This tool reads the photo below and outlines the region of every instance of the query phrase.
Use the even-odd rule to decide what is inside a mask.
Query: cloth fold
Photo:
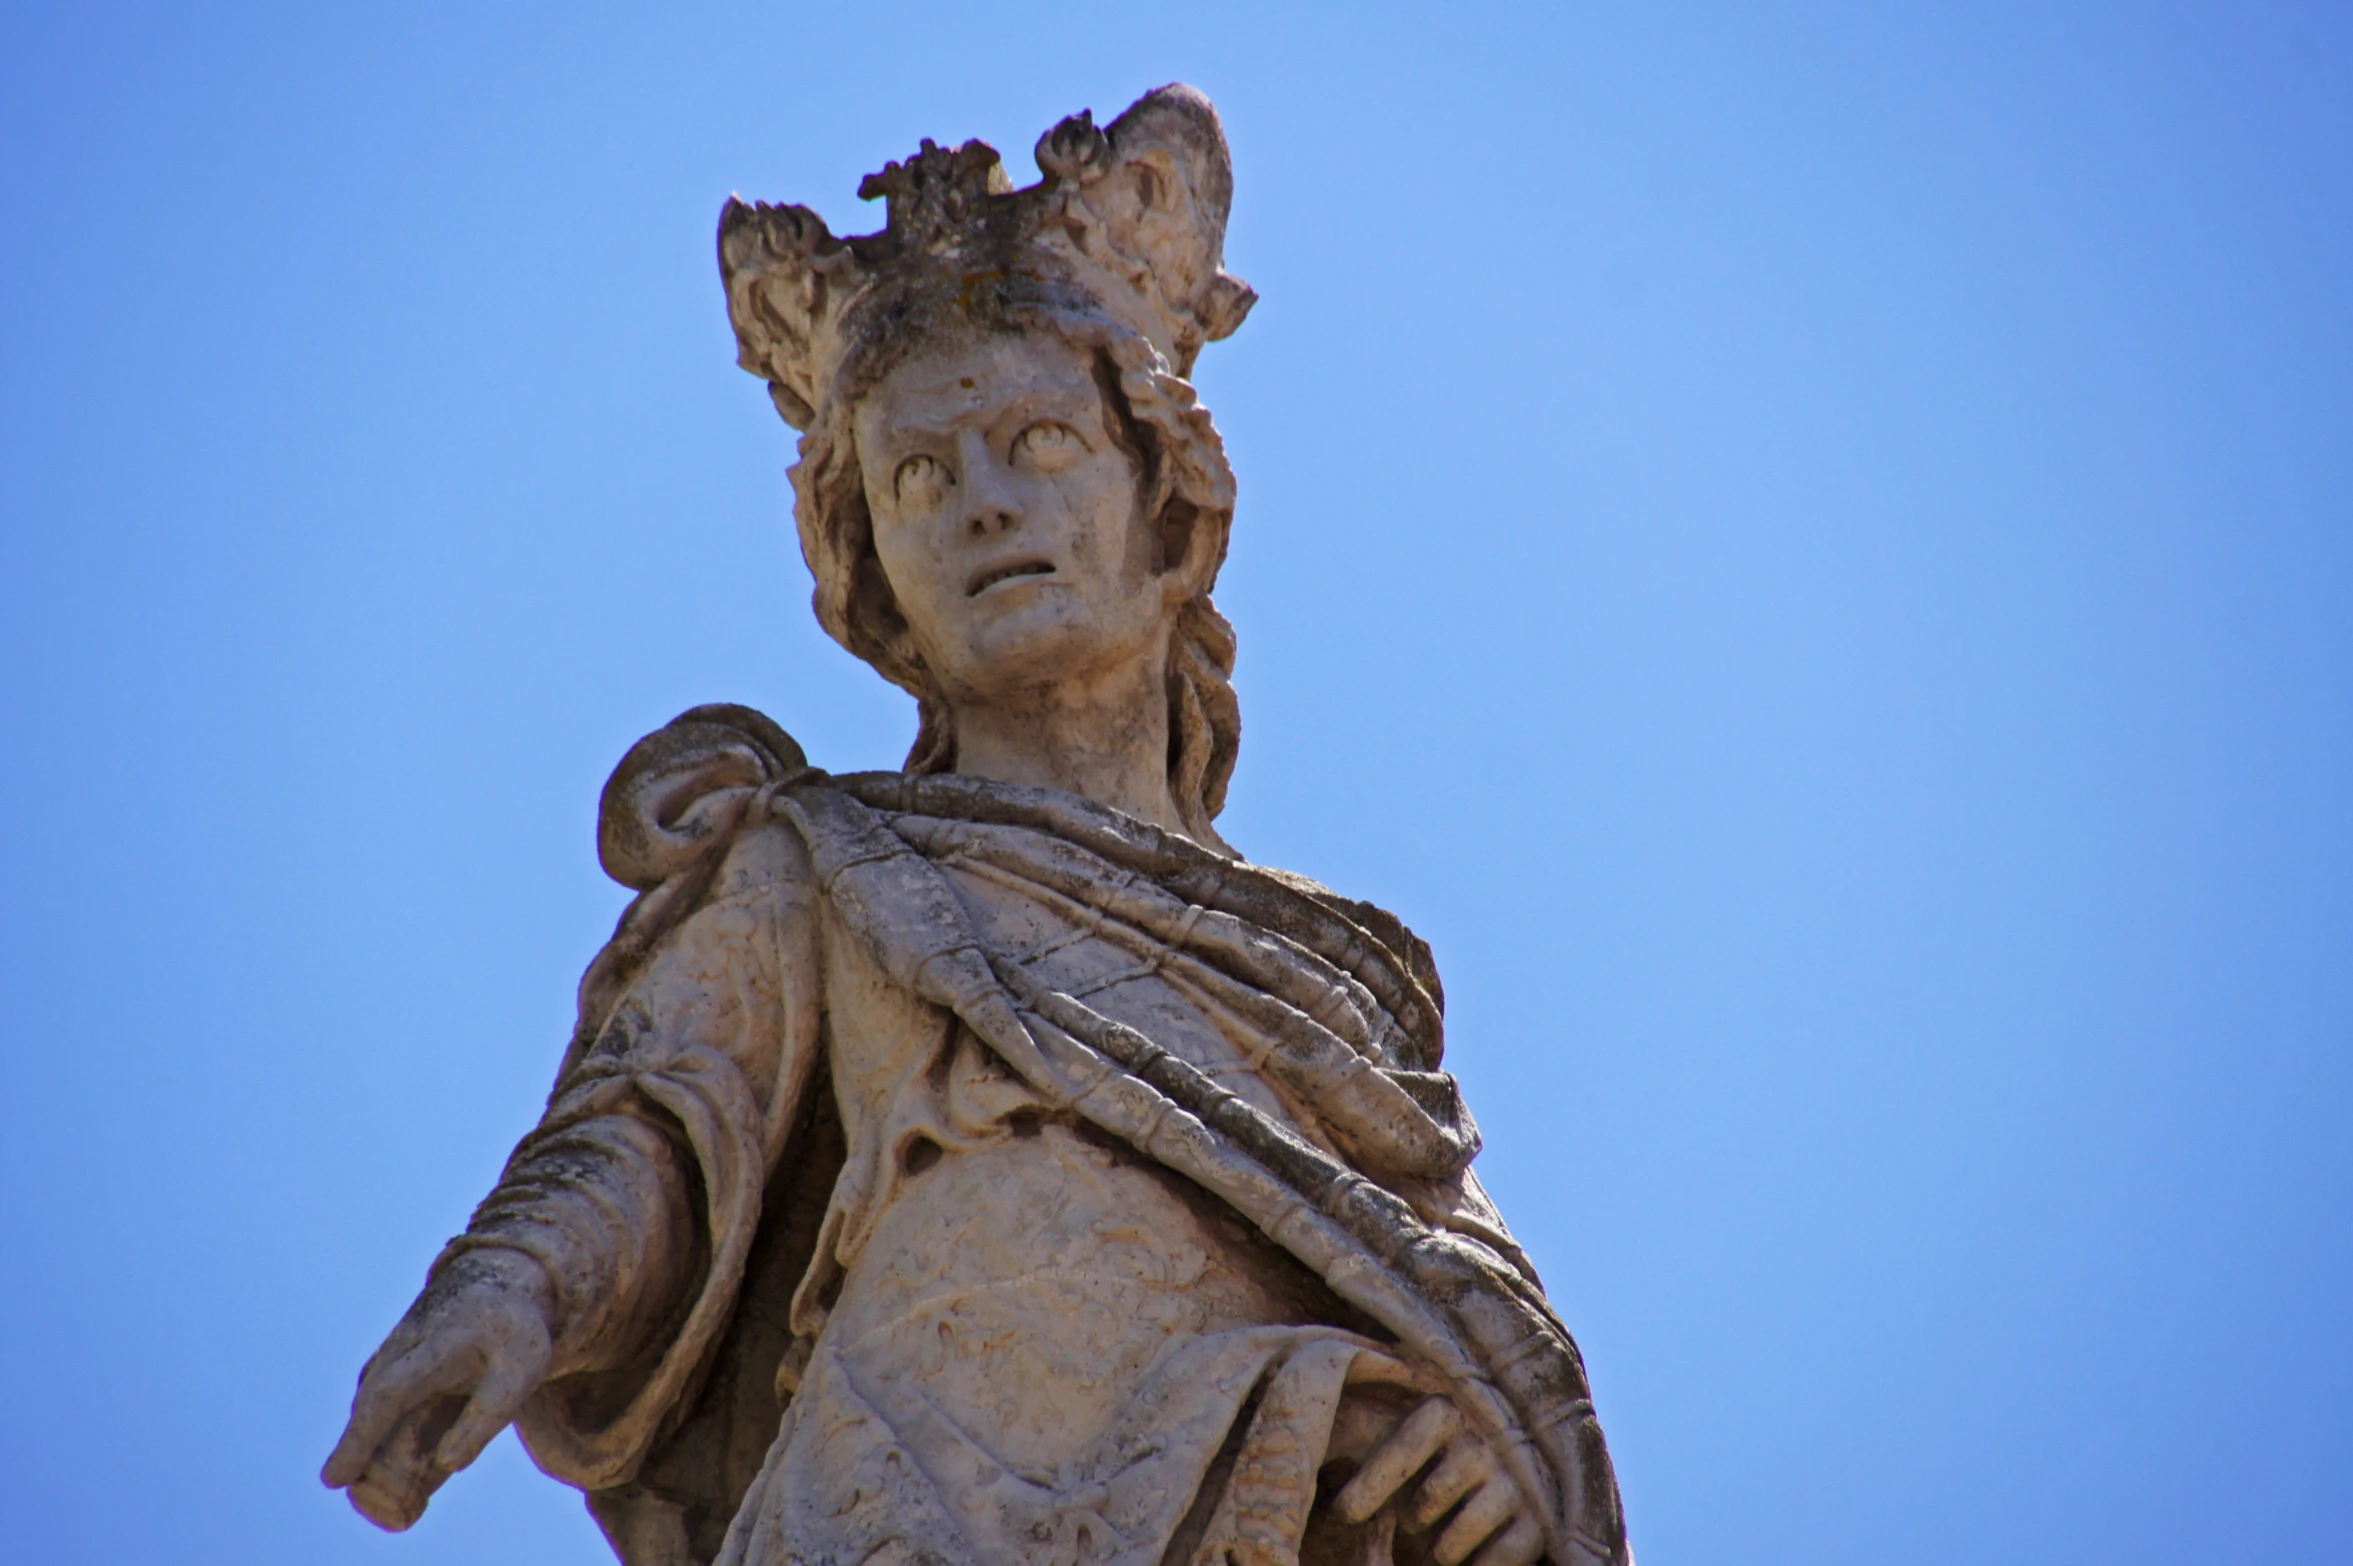
[[[1556,1566],[1629,1564],[1618,1495],[1577,1349],[1469,1168],[1479,1134],[1443,1061],[1440,991],[1427,950],[1391,916],[1069,795],[964,777],[815,773],[781,729],[745,708],[700,708],[638,745],[608,784],[600,835],[608,867],[642,892],[582,982],[582,1015],[545,1123],[510,1164],[508,1186],[544,1190],[543,1159],[598,1114],[643,1115],[684,1149],[698,1195],[699,1263],[654,1344],[631,1361],[543,1388],[520,1423],[541,1466],[593,1491],[609,1536],[643,1538],[630,1565],[708,1560],[715,1519],[735,1517],[726,1560],[770,1566],[749,1544],[789,1512],[780,1478],[800,1399],[820,1380],[899,1431],[925,1416],[825,1347],[764,1403],[741,1396],[745,1276],[796,1273],[803,1298],[821,1299],[830,1243],[818,1232],[753,1267],[780,1192],[833,1181],[833,1170],[794,1168],[827,1044],[819,975],[828,941],[847,940],[910,1014],[952,1018],[1037,1105],[1193,1182],[1291,1257],[1399,1354],[1440,1380],[1540,1509]],[[1196,1522],[1237,1561],[1274,1563],[1299,1540],[1321,1451],[1275,1452],[1326,1409],[1263,1449]],[[759,1470],[698,1479],[678,1454],[708,1446],[713,1422],[781,1431]],[[1053,914],[1056,941],[1014,942],[983,932],[968,901],[977,886],[1008,889]],[[1150,1022],[1171,994],[1237,1041],[1242,1077]],[[1286,1329],[1250,1382],[1268,1419],[1271,1365],[1329,1361],[1360,1334]],[[485,1226],[527,1232],[514,1201],[492,1197]],[[1136,1566],[1168,1546],[1166,1519],[1138,1534]],[[1082,984],[1065,953],[1083,936],[1099,963]],[[1134,961],[1102,968],[1105,949]]]

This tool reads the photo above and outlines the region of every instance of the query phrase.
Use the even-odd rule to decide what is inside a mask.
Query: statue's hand
[[[327,1486],[348,1489],[353,1506],[381,1527],[398,1532],[416,1523],[432,1494],[451,1474],[472,1462],[545,1378],[551,1361],[552,1288],[538,1262],[516,1252],[488,1249],[456,1257],[432,1282],[365,1367],[345,1431],[321,1472]]]
[[[1363,1524],[1393,1500],[1399,1503],[1399,1522],[1408,1529],[1424,1530],[1453,1512],[1430,1549],[1439,1566],[1459,1566],[1478,1551],[1478,1566],[1528,1566],[1544,1552],[1543,1525],[1522,1491],[1484,1437],[1443,1392],[1423,1397],[1399,1417],[1392,1394],[1411,1377],[1395,1360],[1363,1354],[1349,1381],[1366,1385],[1370,1395],[1345,1399],[1335,1434],[1350,1426],[1356,1432],[1349,1444],[1364,1452],[1356,1473],[1333,1500],[1335,1513],[1347,1524]]]

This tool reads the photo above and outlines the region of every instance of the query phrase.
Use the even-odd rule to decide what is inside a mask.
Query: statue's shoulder
[[[601,864],[614,879],[639,891],[648,891],[697,862],[714,839],[735,829],[743,803],[754,791],[808,770],[804,751],[778,723],[754,709],[733,703],[694,707],[633,744],[605,784],[598,812],[598,847]]]
[[[1253,865],[1253,871],[1355,923],[1394,954],[1415,981],[1419,983],[1443,1013],[1444,995],[1432,948],[1397,916],[1376,904],[1346,896],[1303,874],[1265,865]]]

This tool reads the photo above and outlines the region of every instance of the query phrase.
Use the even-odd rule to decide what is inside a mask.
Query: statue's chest
[[[1292,1113],[1254,1069],[1267,1044],[1246,1019],[1188,978],[1188,963],[1162,939],[1084,901],[1002,881],[951,860],[941,865],[978,939],[992,953],[1015,960],[1056,990],[1142,1033],[1259,1108],[1287,1121]],[[946,1012],[916,1000],[864,962],[853,947],[837,942],[837,960],[828,965],[828,1007],[835,1044],[833,1066],[847,1120],[888,1120],[908,1093],[952,1085],[969,1076],[971,1039],[959,1048]],[[954,1119],[987,1112],[992,1103],[1009,1114],[1032,1104],[1026,1093],[992,1094],[984,1089]]]
[[[827,1006],[832,1068],[849,1150],[834,1200],[843,1283],[824,1330],[832,1351],[879,1374],[910,1368],[929,1396],[992,1449],[1050,1459],[1126,1397],[1172,1343],[1213,1332],[1317,1320],[1288,1261],[1275,1261],[1245,1221],[1183,1179],[1051,1105],[945,1011],[922,1003],[874,969],[843,931],[827,958]],[[1252,1066],[1254,1037],[1194,985],[1159,941],[1081,904],[1002,887],[947,867],[977,937],[992,952],[1021,962],[1060,991],[1143,1033],[1272,1113],[1289,1116]]]

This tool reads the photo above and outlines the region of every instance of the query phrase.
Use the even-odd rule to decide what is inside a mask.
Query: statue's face
[[[1088,359],[1056,336],[995,336],[917,356],[898,367],[864,398],[854,423],[877,557],[926,663],[950,700],[1017,700],[1024,691],[1158,654],[1183,591],[1155,557],[1153,530],[1146,525],[1138,461],[1119,443]]]

